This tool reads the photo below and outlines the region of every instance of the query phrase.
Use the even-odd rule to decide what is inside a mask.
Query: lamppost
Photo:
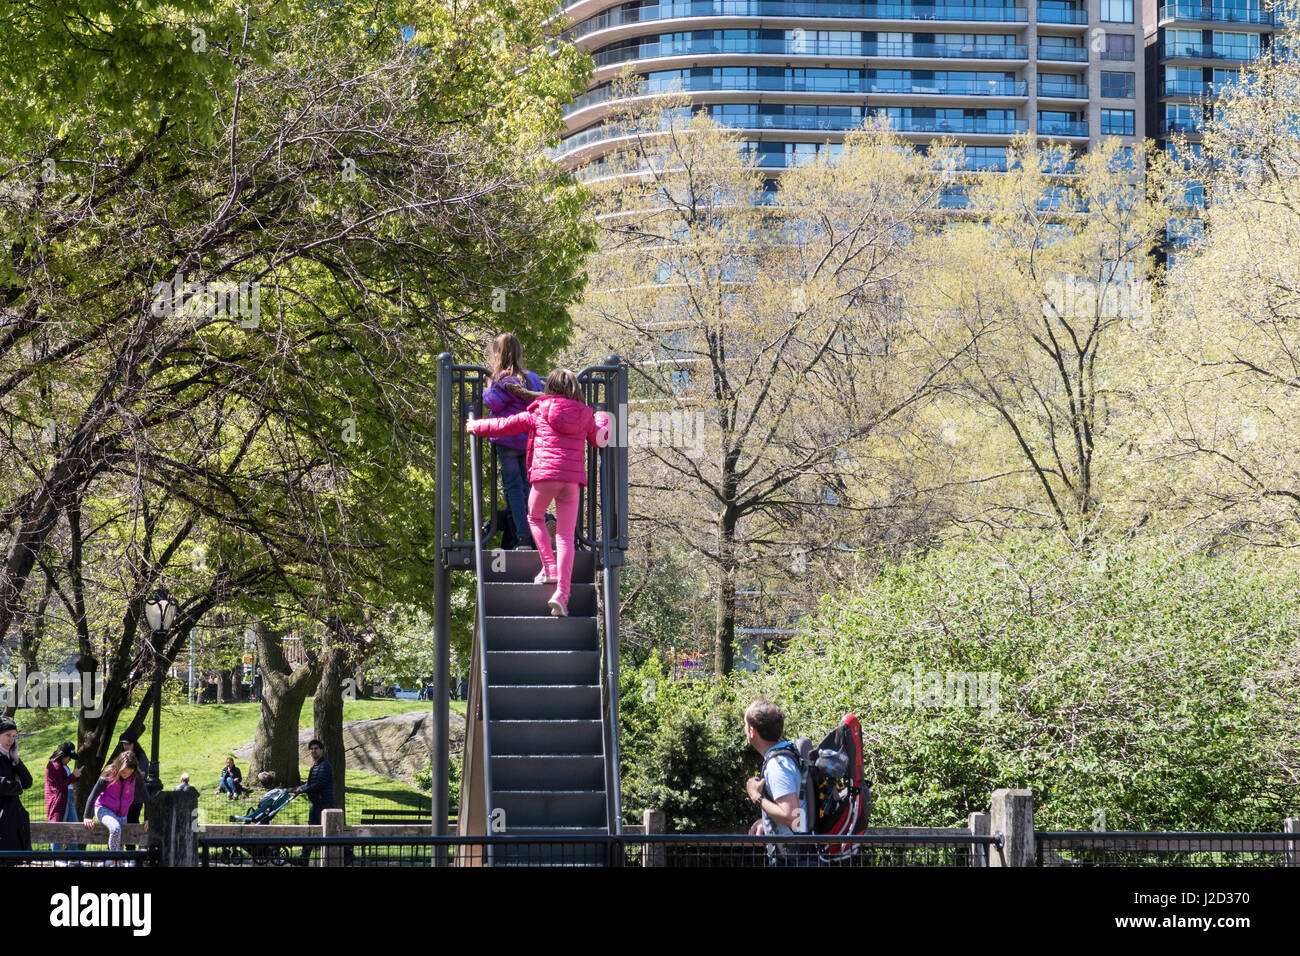
[[[154,675],[155,681],[153,711],[152,746],[150,776],[146,784],[146,791],[151,795],[159,792],[162,788],[159,766],[159,744],[163,653],[161,645],[161,636],[171,629],[175,620],[176,608],[175,603],[165,588],[160,587],[150,595],[145,605],[145,616],[150,629],[154,654]]]

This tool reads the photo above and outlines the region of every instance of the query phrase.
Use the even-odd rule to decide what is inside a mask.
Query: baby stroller
[[[297,794],[282,788],[269,790],[256,806],[252,807],[243,815],[230,815],[229,820],[234,823],[261,825],[269,824],[280,810],[293,801]],[[267,865],[282,866],[289,865],[292,861],[288,846],[265,846],[245,850],[233,847],[223,848],[221,855],[222,862],[236,864],[243,862],[246,856],[254,865]]]

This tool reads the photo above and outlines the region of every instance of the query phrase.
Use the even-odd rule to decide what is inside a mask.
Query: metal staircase
[[[484,550],[482,541],[494,533],[498,493],[491,444],[468,437],[463,428],[466,413],[479,415],[486,370],[473,366],[454,366],[445,354],[439,361],[440,420],[439,465],[439,533],[447,576],[457,567],[475,571],[477,600],[458,831],[465,836],[499,835],[539,840],[536,844],[498,845],[478,864],[507,865],[525,858],[567,864],[600,863],[601,843],[586,850],[570,841],[621,833],[617,734],[618,632],[617,611],[618,575],[626,543],[626,446],[616,432],[607,449],[588,449],[588,484],[581,501],[568,618],[552,617],[547,601],[555,586],[532,583],[541,568],[537,551]],[[603,365],[585,370],[579,377],[588,402],[615,415],[626,406],[626,370],[614,356]]]
[[[600,648],[593,552],[576,555],[569,618],[552,617],[546,602],[555,586],[531,583],[541,566],[537,552],[505,552],[494,562],[501,570],[487,570],[485,585],[484,647],[486,654],[487,695],[493,808],[502,811],[501,821],[509,833],[564,832],[574,835],[609,833],[602,719]]]

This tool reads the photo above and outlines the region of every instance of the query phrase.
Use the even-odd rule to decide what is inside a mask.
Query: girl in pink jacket
[[[531,487],[528,502],[528,521],[543,564],[535,584],[557,583],[556,590],[549,603],[553,615],[566,616],[570,592],[579,491],[586,483],[585,447],[589,444],[603,448],[610,439],[610,423],[605,412],[595,412],[583,401],[577,378],[571,370],[560,368],[548,375],[544,393],[523,412],[503,418],[470,420],[466,426],[473,434],[493,438],[528,432],[527,459],[528,477]],[[557,518],[556,546],[559,564],[551,549],[545,521],[546,510],[554,500]]]
[[[84,821],[86,827],[93,830],[96,821],[104,824],[109,834],[108,845],[109,851],[120,851],[122,847],[122,828],[126,822],[137,785],[143,787],[143,782],[139,780],[139,761],[132,751],[124,751],[105,768],[88,797]]]

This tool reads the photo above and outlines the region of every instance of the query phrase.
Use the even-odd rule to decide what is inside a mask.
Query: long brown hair
[[[508,376],[516,376],[524,387],[528,387],[527,372],[522,363],[522,349],[516,335],[506,332],[496,337],[489,348],[487,359],[493,382]]]
[[[139,776],[139,760],[132,751],[124,751],[101,772],[101,778],[111,782],[120,779],[122,768],[131,767],[134,776]]]
[[[582,401],[582,393],[575,374],[571,370],[564,368],[557,368],[551,372],[546,381],[544,394],[553,395],[561,395],[572,400]]]

